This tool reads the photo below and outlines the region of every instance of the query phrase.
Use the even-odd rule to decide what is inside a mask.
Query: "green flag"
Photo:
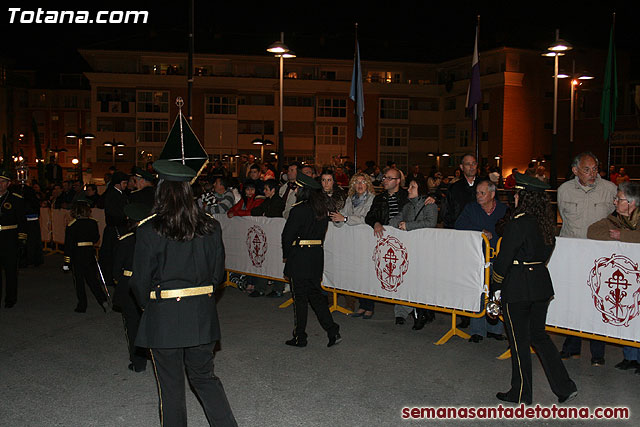
[[[600,121],[603,126],[605,142],[613,134],[616,118],[616,113],[618,101],[617,71],[616,62],[616,57],[614,39],[614,26],[612,25],[610,36],[609,48],[606,65],[602,96],[602,100],[600,116]]]

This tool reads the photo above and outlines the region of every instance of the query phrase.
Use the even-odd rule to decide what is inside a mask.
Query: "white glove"
[[[62,270],[66,272],[70,271],[70,269],[69,265],[63,265],[62,269],[64,269]]]

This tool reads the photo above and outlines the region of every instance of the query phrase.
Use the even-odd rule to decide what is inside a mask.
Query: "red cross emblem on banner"
[[[385,238],[379,239],[374,249],[372,259],[374,263],[376,271],[376,275],[380,282],[382,289],[391,292],[396,292],[398,287],[402,284],[404,276],[408,269],[409,265],[407,249],[400,240],[393,236],[388,236]]]
[[[251,260],[253,266],[261,268],[267,252],[268,247],[266,235],[261,227],[256,224],[248,229],[247,234],[246,243],[250,260]]]

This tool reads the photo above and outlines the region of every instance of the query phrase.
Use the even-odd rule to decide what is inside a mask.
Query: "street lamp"
[[[548,47],[547,52],[542,54],[545,56],[554,57],[554,98],[553,121],[551,164],[550,179],[550,183],[552,187],[556,187],[557,181],[557,122],[558,96],[558,58],[573,48],[571,44],[559,38],[559,29],[556,29],[556,38],[554,43]]]
[[[440,153],[439,151],[437,152],[428,152],[427,155],[429,157],[436,157],[436,166],[439,172],[440,168],[440,161],[441,157],[448,157],[451,155],[448,153]]]
[[[268,52],[273,53],[275,57],[279,58],[279,94],[280,116],[279,124],[278,145],[279,143],[278,152],[278,170],[282,171],[284,164],[284,147],[283,124],[283,74],[284,70],[283,65],[284,58],[293,58],[296,56],[294,52],[289,49],[284,43],[284,32],[281,32],[280,41],[273,42],[267,49]]]
[[[82,170],[82,140],[90,140],[95,138],[95,135],[88,133],[80,135],[74,132],[69,132],[65,134],[66,138],[74,139],[78,140],[77,148],[78,172],[78,180],[83,181]]]
[[[260,159],[264,164],[264,147],[267,146],[272,146],[273,144],[274,143],[270,140],[266,139],[262,138],[257,138],[252,141],[253,146],[254,145],[259,145],[261,150],[261,155]]]
[[[572,68],[572,74],[564,73],[559,74],[557,78],[571,78],[570,109],[570,135],[569,139],[571,152],[573,152],[574,131],[575,109],[575,103],[576,91],[578,86],[582,85],[582,82],[586,80],[591,80],[596,78],[585,71],[578,73],[575,72],[575,61],[573,61]]]
[[[112,148],[112,162],[115,169],[116,163],[115,159],[116,155],[116,148],[123,147],[126,145],[122,142],[116,142],[114,137],[113,141],[107,141],[103,143],[103,146]],[[122,153],[118,153],[119,157]]]

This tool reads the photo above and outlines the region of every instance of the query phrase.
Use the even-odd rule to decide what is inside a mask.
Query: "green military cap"
[[[188,166],[184,165],[179,161],[173,161],[161,159],[154,162],[153,165],[154,169],[158,172],[158,178],[170,181],[189,181],[196,176],[196,172]]]
[[[136,167],[134,171],[135,176],[145,179],[146,181],[153,182],[153,181],[155,177],[154,175],[139,167]]]
[[[295,183],[299,186],[302,187],[307,187],[313,189],[320,189],[322,188],[320,184],[314,179],[313,178],[301,173],[300,172],[297,176]]]
[[[523,189],[527,191],[538,191],[542,192],[550,188],[549,184],[542,181],[535,177],[521,173],[516,173],[515,176],[516,184],[515,188],[519,189]]]
[[[84,192],[83,193],[79,193],[81,194],[75,200],[76,203],[87,203],[90,207],[93,203],[90,199],[89,200]]]
[[[0,169],[0,179],[8,180],[11,181],[12,179],[8,170],[4,169]]]
[[[141,203],[131,203],[124,206],[124,212],[127,217],[134,221],[139,221],[149,216],[151,210],[151,206]]]
[[[124,181],[128,181],[129,179],[129,175],[121,171],[115,171],[113,175],[111,180],[113,184],[118,184]]]

